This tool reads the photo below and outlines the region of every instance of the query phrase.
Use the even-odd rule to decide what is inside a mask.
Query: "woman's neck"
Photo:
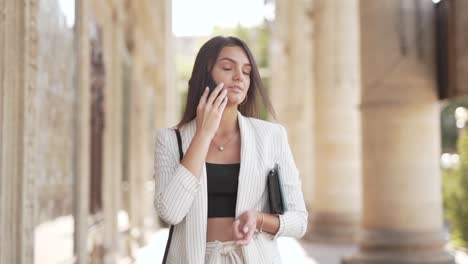
[[[233,131],[237,131],[239,129],[238,124],[238,114],[237,107],[226,107],[224,111],[221,119],[220,124],[216,133],[218,135],[223,135],[233,133]]]

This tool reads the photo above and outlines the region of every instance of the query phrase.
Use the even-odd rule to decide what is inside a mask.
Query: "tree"
[[[467,248],[468,246],[468,131],[463,130],[460,135],[457,146],[460,159],[460,163],[458,167],[443,172],[443,186],[444,208],[445,217],[450,222],[452,239],[455,245]]]

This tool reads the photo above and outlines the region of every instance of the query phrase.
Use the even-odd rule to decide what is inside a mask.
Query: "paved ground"
[[[284,264],[341,264],[341,259],[346,256],[349,256],[357,248],[353,245],[347,245],[343,244],[335,245],[298,241],[294,239],[282,237],[278,239],[280,253]],[[137,263],[140,264],[160,263],[163,256],[164,247],[168,236],[168,230],[164,229],[155,233],[151,239],[150,243],[145,247],[141,249],[137,258]],[[455,256],[457,264],[468,264],[468,255],[460,251],[453,253]]]
[[[66,264],[70,263],[73,255],[73,219],[69,216],[65,216],[43,224],[37,227],[35,231],[35,264]],[[335,245],[305,242],[300,242],[291,238],[279,238],[278,240],[281,256],[284,264],[339,264],[342,257],[349,255],[356,249],[353,245]],[[148,244],[139,250],[137,257],[137,264],[148,264],[161,263],[168,234],[168,230],[164,229],[157,232],[152,235]],[[458,251],[453,253],[458,264],[468,264],[468,254]]]
[[[352,254],[357,248],[353,245],[349,245],[343,244],[337,245],[323,244],[315,242],[314,243],[302,241],[300,243],[309,256],[311,256],[317,263],[322,264],[337,264],[341,263],[341,259]]]
[[[306,264],[333,263],[335,262],[318,262],[319,257],[318,259],[309,256],[308,253],[300,243],[294,239],[290,238],[279,238],[278,241],[280,249],[281,249],[280,253],[283,260],[288,260],[283,263]],[[145,247],[141,249],[137,257],[137,264],[148,264],[161,263],[162,258],[164,253],[164,248],[167,238],[168,234],[168,230],[164,229],[155,233],[150,240],[150,243]],[[325,261],[329,260],[324,256],[327,254],[321,254],[321,258]],[[321,249],[316,249],[319,251]]]

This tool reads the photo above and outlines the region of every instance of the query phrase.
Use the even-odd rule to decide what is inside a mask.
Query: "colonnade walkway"
[[[339,264],[342,256],[351,254],[355,248],[351,245],[337,245],[333,246],[300,241],[292,238],[284,237],[280,237],[278,240],[280,254],[284,264],[292,263],[297,264]],[[168,234],[168,229],[163,229],[154,234],[149,244],[145,247],[141,249],[137,257],[137,264],[147,264],[160,263],[164,253],[164,249]]]
[[[351,255],[357,248],[351,244],[325,244],[317,242],[311,242],[303,240],[299,241],[293,238],[285,237],[279,237],[278,241],[281,257],[284,264],[341,264],[341,260],[343,257]],[[151,239],[149,244],[141,249],[137,257],[137,264],[148,264],[161,263],[162,258],[164,253],[164,249],[168,234],[168,229],[162,229],[154,234]],[[457,264],[468,264],[468,254],[460,251],[452,251],[455,256]]]
[[[42,224],[36,228],[35,259],[35,264],[57,264],[70,263],[70,255],[73,250],[73,220],[71,216],[64,216]],[[340,260],[345,256],[352,254],[356,249],[354,245],[348,244],[326,244],[315,242],[301,241],[291,238],[281,236],[278,240],[281,256],[284,264],[340,264]],[[168,234],[168,228],[163,228],[152,234],[147,245],[138,250],[137,257],[137,264],[148,264],[161,263]],[[461,251],[450,250],[455,256],[457,264],[468,264],[468,254]],[[119,222],[125,222],[121,218]]]

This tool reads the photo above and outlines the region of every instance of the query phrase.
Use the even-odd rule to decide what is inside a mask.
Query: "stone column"
[[[452,0],[451,2],[453,10],[453,15],[452,19],[454,20],[454,24],[453,33],[455,38],[455,42],[453,46],[454,50],[451,51],[456,59],[456,64],[454,68],[456,78],[454,81],[457,88],[457,91],[460,95],[464,95],[468,94],[468,86],[466,85],[468,82],[468,74],[466,74],[468,71],[468,39],[466,36],[466,30],[468,26],[468,16],[466,15],[468,11],[468,1],[462,0]]]
[[[130,49],[132,63],[130,76],[129,107],[129,157],[128,168],[129,173],[128,177],[129,191],[129,222],[131,230],[130,234],[129,247],[141,246],[145,243],[144,234],[144,220],[146,199],[145,192],[145,181],[149,176],[147,168],[149,166],[148,149],[154,144],[149,142],[148,138],[148,116],[150,112],[148,96],[150,90],[144,77],[147,70],[146,66],[148,61],[151,61],[154,57],[154,47],[150,49],[148,42],[152,42],[152,34],[145,31],[145,21],[148,21],[148,13],[153,5],[148,6],[148,2],[144,0],[143,4],[132,3],[129,18],[132,45]],[[147,35],[150,39],[145,39]]]
[[[359,54],[359,21],[358,0],[319,0],[314,2],[314,46],[315,62],[314,66],[315,86],[315,151],[316,163],[313,205],[311,209],[309,239],[332,242],[337,241],[353,241],[355,237],[359,224],[361,210],[360,121],[358,107],[358,103],[360,87]]]
[[[313,197],[314,158],[313,143],[314,134],[313,115],[314,104],[313,89],[313,74],[312,63],[313,59],[312,48],[312,0],[293,1],[277,0],[275,4],[276,11],[271,50],[271,82],[270,93],[273,105],[278,116],[278,121],[288,129],[289,142],[298,168],[300,172],[306,206],[310,208]]]
[[[110,2],[96,1],[95,4],[99,6],[96,11],[96,16],[103,29],[104,58],[106,73],[105,77],[104,100],[104,121],[103,160],[103,177],[102,192],[104,221],[103,226],[104,236],[103,245],[105,250],[104,263],[116,263],[120,247],[119,243],[118,217],[118,213],[122,203],[122,192],[121,188],[122,174],[122,146],[123,142],[122,135],[122,120],[123,116],[122,107],[122,75],[121,70],[123,62],[123,1],[115,0]]]
[[[180,97],[175,85],[175,65],[174,48],[175,42],[173,38],[172,27],[172,12],[171,1],[167,0],[161,0],[152,4],[153,10],[151,16],[157,18],[151,29],[145,26],[146,31],[153,32],[154,36],[151,42],[147,42],[148,47],[154,50],[154,63],[148,63],[145,68],[145,78],[150,85],[151,90],[150,93],[154,95],[155,128],[174,126],[179,121],[180,113]]]
[[[147,97],[146,101],[149,106],[147,116],[149,121],[144,128],[148,131],[145,146],[145,156],[146,162],[144,183],[148,186],[154,187],[154,182],[152,177],[148,178],[147,175],[153,175],[154,171],[153,165],[154,159],[154,147],[155,133],[156,129],[164,127],[172,127],[178,123],[180,116],[180,110],[181,100],[180,93],[177,89],[175,83],[175,74],[174,39],[172,31],[172,5],[170,0],[152,1],[150,15],[152,22],[151,26],[145,25],[140,26],[146,33],[143,34],[153,36],[150,40],[145,42],[147,53],[153,56],[145,56],[143,80],[142,80],[147,88]],[[154,190],[150,190],[146,187],[145,201],[148,201],[144,214],[145,222],[146,227],[152,226],[158,228],[160,224],[157,217],[155,220],[153,200],[154,198]]]
[[[419,0],[385,1],[361,0],[360,10],[361,16],[362,92],[361,101],[363,169],[363,210],[362,231],[359,236],[359,250],[344,263],[399,263],[454,263],[452,258],[444,249],[447,235],[443,226],[441,192],[441,180],[439,163],[440,149],[439,105],[437,99],[434,63],[433,30],[433,9],[431,1]]]
[[[153,207],[154,190],[149,188],[155,186],[152,177],[153,172],[155,128],[174,126],[177,121],[179,105],[179,99],[174,82],[173,45],[171,15],[171,0],[153,1],[144,0],[140,4],[132,3],[129,15],[129,27],[131,34],[131,42],[130,49],[132,65],[131,70],[131,84],[129,106],[130,112],[129,125],[129,204],[131,233],[133,241],[141,245],[145,242],[145,232],[148,228],[159,227],[159,222]]]
[[[89,263],[87,251],[89,205],[90,153],[90,108],[91,104],[90,93],[90,42],[88,26],[89,20],[89,0],[76,1],[76,22],[75,37],[77,41],[76,51],[78,64],[77,69],[77,92],[78,96],[77,103],[77,113],[76,144],[74,180],[74,207],[73,211],[74,217],[74,254],[76,257],[76,264],[82,264]]]
[[[0,90],[0,205],[0,263],[34,263],[34,239],[35,199],[36,191],[34,187],[36,143],[35,137],[36,133],[35,116],[36,110],[35,99],[38,34],[37,33],[37,16],[38,10],[37,1],[32,0],[24,1],[16,1],[0,0]]]
[[[144,244],[143,233],[143,217],[144,211],[142,207],[145,198],[144,191],[144,181],[147,175],[145,175],[147,164],[146,153],[147,133],[146,125],[147,117],[147,113],[148,109],[146,100],[147,88],[140,82],[143,68],[140,62],[145,57],[139,50],[139,40],[135,40],[135,44],[132,56],[132,62],[131,82],[129,107],[130,111],[129,116],[129,173],[128,181],[129,185],[129,222],[131,230],[131,239],[135,241],[138,245]]]

